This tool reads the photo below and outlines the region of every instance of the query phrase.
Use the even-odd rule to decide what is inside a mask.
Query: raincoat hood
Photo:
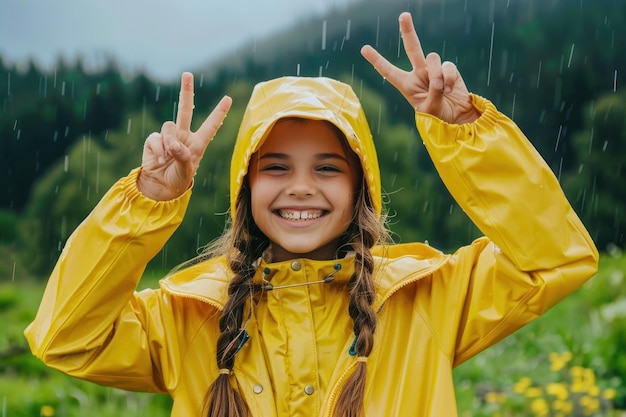
[[[242,120],[232,156],[230,175],[230,195],[231,215],[234,219],[237,198],[248,170],[251,155],[258,150],[271,129],[280,118],[295,117],[329,121],[343,132],[351,149],[359,158],[375,211],[380,215],[382,208],[381,186],[378,162],[372,135],[360,102],[350,86],[332,79],[321,77],[310,78],[304,77],[282,77],[276,79],[260,83],[255,86]]]

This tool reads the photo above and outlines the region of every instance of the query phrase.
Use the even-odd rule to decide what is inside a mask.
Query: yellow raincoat
[[[451,369],[534,319],[585,282],[596,272],[598,254],[590,237],[565,198],[554,175],[517,127],[483,98],[471,96],[482,117],[472,124],[450,125],[426,114],[416,114],[417,127],[440,175],[456,200],[486,236],[448,255],[420,243],[374,248],[377,324],[374,347],[368,360],[365,406],[366,416],[457,416]],[[227,286],[231,273],[221,257],[200,263],[163,279],[158,290],[134,291],[147,262],[158,252],[182,220],[191,192],[169,202],[154,202],[140,194],[135,184],[139,169],[117,182],[69,239],[52,274],[37,316],[25,333],[34,354],[50,366],[77,377],[123,389],[168,393],[174,398],[172,416],[200,416],[203,399],[211,382],[218,376],[215,354],[219,316],[227,298]],[[316,282],[333,273],[335,281],[264,291],[246,326],[250,336],[237,355],[231,381],[244,397],[253,417],[331,416],[337,396],[357,361],[348,351],[354,339],[345,285],[354,268],[351,257],[320,262],[304,259],[268,264],[260,262],[255,281],[264,269],[274,286]],[[344,133],[359,156],[377,209],[381,210],[380,179],[370,132],[357,99],[349,87],[327,79],[283,78],[256,87],[243,120],[234,154],[231,172],[231,198],[235,200],[250,157],[276,119],[295,115],[334,122]]]

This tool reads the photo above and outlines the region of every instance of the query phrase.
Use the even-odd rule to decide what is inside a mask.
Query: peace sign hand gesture
[[[413,67],[411,71],[405,71],[393,65],[372,47],[367,45],[362,48],[361,52],[365,59],[372,64],[381,75],[397,88],[417,112],[429,113],[449,123],[460,124],[472,122],[478,118],[480,114],[473,106],[466,86],[455,64],[448,62],[442,63],[439,54],[431,53],[425,56],[414,27],[410,13],[404,11],[399,18],[400,30],[406,53]]]
[[[222,123],[232,104],[232,98],[224,96],[195,133],[190,131],[194,105],[194,98],[193,75],[187,72],[182,74],[180,95],[176,123],[169,121],[163,124],[160,133],[151,133],[145,141],[142,158],[142,169],[138,178],[137,185],[140,192],[145,196],[154,200],[163,201],[177,198],[189,188],[207,146],[211,141]]]

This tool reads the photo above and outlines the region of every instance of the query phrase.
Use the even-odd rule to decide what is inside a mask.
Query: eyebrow
[[[334,159],[338,159],[347,162],[349,161],[343,156],[337,153],[322,153],[315,156],[317,160]],[[267,153],[260,156],[258,160],[270,159],[274,159],[285,160],[289,159],[289,155],[282,153]]]

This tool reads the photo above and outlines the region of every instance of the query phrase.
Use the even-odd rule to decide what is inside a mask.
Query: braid
[[[349,296],[349,314],[353,320],[355,337],[354,350],[358,358],[367,358],[372,351],[377,320],[376,314],[372,307],[375,297],[375,289],[373,277],[374,267],[373,257],[370,249],[377,243],[384,243],[390,240],[382,218],[379,218],[373,210],[368,193],[364,191],[357,196],[358,201],[355,205],[355,218],[348,231],[349,236],[353,236],[350,243],[355,253],[355,271],[348,284]],[[365,360],[359,360],[354,371],[347,380],[339,396],[335,410],[335,417],[360,417],[363,413],[367,365]],[[367,190],[365,185],[360,189]]]
[[[220,373],[207,392],[204,402],[204,414],[208,417],[246,417],[249,409],[241,396],[230,383],[229,375],[221,370],[233,370],[235,355],[239,345],[246,301],[249,297],[252,287],[252,278],[255,272],[254,262],[261,256],[268,244],[267,238],[260,232],[248,214],[249,200],[249,191],[242,189],[237,202],[236,218],[231,231],[229,247],[234,249],[227,252],[228,265],[234,274],[228,288],[228,300],[225,305],[219,323],[220,335],[217,341],[217,363]]]

